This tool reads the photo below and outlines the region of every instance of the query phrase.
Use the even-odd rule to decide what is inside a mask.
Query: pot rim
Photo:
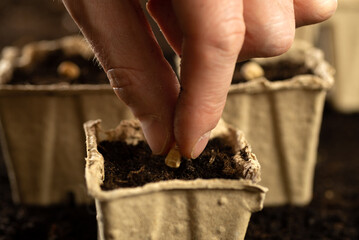
[[[120,188],[112,190],[102,190],[101,186],[104,176],[104,160],[101,154],[97,150],[98,129],[100,131],[100,124],[101,120],[96,120],[92,121],[89,121],[84,124],[84,128],[86,133],[87,153],[85,175],[89,194],[97,200],[102,201],[108,201],[121,198],[125,198],[148,194],[162,191],[181,190],[220,190],[218,189],[227,190],[245,190],[258,193],[263,197],[268,190],[267,188],[254,183],[250,180],[241,179],[237,180],[223,179],[206,179],[184,180],[178,180],[178,179],[145,184],[144,186],[129,188]]]
[[[7,91],[14,91],[18,92],[25,91],[38,91],[42,92],[51,91],[92,91],[97,89],[104,90],[112,89],[109,84],[73,84],[59,83],[43,85],[21,84],[8,84],[11,79],[15,69],[20,68],[30,69],[34,67],[38,61],[48,54],[57,50],[62,50],[64,55],[69,56],[78,55],[86,59],[94,58],[94,54],[90,46],[86,41],[86,39],[79,35],[70,35],[64,37],[52,40],[42,40],[29,43],[22,47],[8,46],[1,51],[0,58],[0,92]]]
[[[230,190],[234,191],[239,190],[244,190],[261,193],[265,194],[268,190],[267,188],[253,183],[249,180],[241,179],[237,180],[221,179],[206,179],[184,180],[171,180],[145,184],[146,185],[138,187],[132,188],[120,188],[112,190],[107,190],[105,191],[100,189],[98,190],[94,188],[90,189],[89,190],[90,195],[96,199],[102,201],[108,201],[121,198],[127,198],[159,192],[165,191],[182,190]]]
[[[31,95],[54,94],[76,94],[86,92],[86,93],[97,92],[109,93],[113,94],[113,90],[110,84],[60,84],[38,85],[29,85],[31,84],[25,85],[20,84],[18,85],[6,85],[8,84],[2,85],[0,83],[0,96],[7,95]]]

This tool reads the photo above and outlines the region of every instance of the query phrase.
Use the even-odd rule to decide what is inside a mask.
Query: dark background
[[[45,39],[54,39],[69,34],[74,34],[79,33],[78,29],[66,11],[61,1],[57,0],[0,0],[0,48],[1,48],[7,45],[15,45],[20,46],[28,42]]]
[[[313,200],[308,206],[302,207],[287,206],[266,208],[260,212],[253,214],[247,232],[246,239],[359,239],[359,126],[359,114],[343,114],[335,111],[327,101],[324,111],[318,151],[318,158],[315,175]],[[0,161],[0,240],[15,239],[97,239],[95,206],[76,206],[70,203],[64,205],[45,208],[16,205],[12,204],[9,184],[4,163],[1,156]],[[8,45],[15,45],[20,46],[31,41],[47,39],[53,39],[70,34],[79,34],[78,29],[66,12],[61,2],[56,0],[0,0],[0,49]]]

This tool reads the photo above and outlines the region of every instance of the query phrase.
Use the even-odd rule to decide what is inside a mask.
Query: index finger
[[[131,109],[133,113],[141,122],[146,139],[153,152],[157,154],[162,154],[167,152],[174,142],[173,131],[173,115],[178,94],[179,87],[177,79],[169,64],[165,59],[147,22],[138,0],[78,0],[74,1],[68,0],[63,0],[67,9],[91,44],[97,57],[107,74],[117,96],[125,102]]]
[[[183,34],[182,49],[181,78],[180,82],[181,86],[181,92],[177,103],[175,115],[175,137],[182,154],[186,157],[196,158],[203,150],[207,143],[211,130],[215,127],[219,120],[223,110],[231,81],[237,58],[244,40],[245,30],[243,18],[243,5],[241,0],[173,0],[172,2],[174,11]]]

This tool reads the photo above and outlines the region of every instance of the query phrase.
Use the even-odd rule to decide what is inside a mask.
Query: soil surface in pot
[[[61,49],[50,53],[43,59],[36,64],[36,66],[31,69],[15,69],[12,80],[7,84],[30,84],[35,85],[64,84],[107,84],[109,83],[106,75],[103,70],[95,60],[91,59],[86,59],[79,55],[75,56],[65,56]],[[77,77],[73,78],[67,76],[63,74],[60,74],[58,70],[60,65],[64,63],[70,63],[71,66],[66,68],[76,68],[75,71],[78,71]]]
[[[280,61],[274,64],[261,65],[261,66],[264,71],[264,76],[270,81],[280,81],[284,80],[289,79],[295,76],[309,74],[313,74],[313,71],[302,63],[298,63],[287,61]],[[231,84],[236,84],[241,83],[248,82],[243,76],[240,72],[240,68],[246,63],[250,61],[243,61],[245,62],[237,63],[235,70],[233,79]]]
[[[152,155],[150,148],[145,142],[141,142],[137,145],[128,145],[124,142],[118,141],[111,142],[107,141],[100,142],[98,146],[99,152],[104,156],[105,162],[105,178],[102,187],[105,191],[121,187],[132,187],[141,186],[147,183],[174,179],[191,180],[199,178],[206,179],[216,178],[231,179],[238,179],[243,178],[241,166],[233,159],[234,151],[232,147],[222,138],[215,138],[210,140],[204,152],[196,159],[181,159],[181,164],[179,168],[172,168],[165,165],[165,156]],[[248,161],[248,155],[244,148],[240,152],[243,159]]]

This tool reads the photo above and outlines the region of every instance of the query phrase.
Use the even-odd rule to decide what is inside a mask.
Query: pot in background
[[[10,84],[16,78],[18,82],[24,80],[17,73],[21,72],[30,77],[40,70],[40,62],[46,62],[53,61],[53,55],[60,53],[66,58],[80,58],[91,64],[93,56],[92,51],[82,37],[72,36],[52,41],[41,41],[29,44],[22,48],[8,47],[3,50],[0,62],[0,139],[11,187],[14,202],[35,205],[41,205],[58,204],[73,201],[78,204],[91,202],[86,192],[84,175],[85,157],[84,134],[82,130],[82,123],[90,119],[102,118],[105,127],[113,127],[122,119],[132,118],[130,111],[122,102],[117,99],[104,74],[103,82],[99,84],[72,84],[65,81],[55,83],[60,79],[56,74],[56,69],[51,81],[40,75],[41,81],[38,85],[16,83],[18,84]],[[70,73],[65,71],[65,80],[73,75],[70,67]],[[99,74],[104,71],[98,69]]]
[[[247,81],[241,82],[246,73],[242,69],[244,64],[236,70],[234,81],[239,81],[239,83],[231,85],[223,115],[225,121],[242,130],[252,145],[253,150],[261,161],[262,173],[262,185],[270,189],[266,197],[265,205],[280,205],[284,204],[303,205],[308,204],[311,199],[315,165],[317,156],[317,149],[324,102],[328,90],[334,84],[333,75],[334,71],[324,59],[322,51],[305,42],[296,41],[291,50],[278,57],[262,59],[252,59],[251,62],[263,69],[262,73]]]

